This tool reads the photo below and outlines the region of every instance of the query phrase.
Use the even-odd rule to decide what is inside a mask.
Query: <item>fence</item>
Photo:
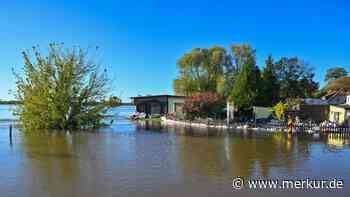
[[[307,125],[294,125],[293,128],[297,132],[304,132],[313,131],[317,131],[325,133],[350,133],[350,129],[349,127],[341,126],[325,126]]]

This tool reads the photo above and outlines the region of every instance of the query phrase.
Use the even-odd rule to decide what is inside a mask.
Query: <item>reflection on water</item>
[[[40,132],[34,134],[24,133],[21,137],[20,147],[25,154],[26,161],[26,167],[25,171],[30,190],[32,190],[32,195],[38,196],[44,194],[47,196],[55,193],[59,193],[66,188],[70,188],[72,184],[77,181],[80,172],[79,167],[80,166],[74,151],[75,146],[81,139],[79,135],[74,135],[74,136],[59,132],[55,133],[38,133]],[[36,184],[40,182],[40,187],[45,189],[37,191]],[[49,194],[45,192],[49,190]]]
[[[3,196],[150,196],[227,196],[233,195],[231,187],[232,178],[237,176],[255,178],[326,178],[338,177],[345,180],[345,185],[349,187],[350,177],[350,157],[349,140],[348,136],[329,135],[325,136],[288,136],[280,134],[259,133],[246,131],[228,132],[224,130],[202,129],[197,129],[174,126],[165,126],[157,122],[132,123],[125,118],[134,109],[129,107],[122,107],[110,111],[117,118],[111,128],[105,128],[95,132],[37,132],[25,133],[14,129],[13,146],[9,146],[7,127],[0,127],[0,169],[2,177],[0,184],[0,190]],[[254,192],[243,191],[236,194],[243,194],[247,196],[257,196]],[[280,192],[272,192],[269,196],[281,196]],[[320,196],[320,193],[309,193],[305,196]],[[292,193],[283,193],[283,196],[296,196]],[[340,193],[342,197],[348,194]]]
[[[350,140],[349,136],[347,136],[343,134],[329,134],[327,137],[327,144],[332,145],[336,147],[341,148],[348,146],[349,146],[350,142]]]
[[[251,132],[230,133],[223,131],[208,130],[202,129],[203,130],[187,132],[185,136],[177,136],[177,143],[179,159],[186,175],[190,176],[194,173],[198,173],[204,175],[216,176],[229,175],[238,175],[244,177],[250,177],[254,176],[265,177],[269,177],[271,166],[279,166],[291,173],[299,167],[297,166],[307,159],[309,155],[309,141],[298,140],[298,137],[290,138],[281,134],[275,134],[257,135]],[[175,129],[175,132],[182,133],[181,129]],[[171,128],[166,128],[167,131],[171,131]]]

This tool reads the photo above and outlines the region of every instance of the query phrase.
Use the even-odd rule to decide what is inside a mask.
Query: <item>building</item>
[[[300,105],[301,113],[300,115],[302,119],[306,120],[309,119],[313,120],[316,122],[321,122],[328,119],[329,111],[329,105],[327,100],[320,99],[306,98],[308,99],[304,99],[303,104]]]
[[[329,105],[327,100],[321,99],[308,98],[304,99],[300,99],[297,103],[293,108],[292,110],[287,111],[287,114],[290,114],[294,116],[298,116],[301,120],[312,120],[316,122],[321,122],[325,120],[328,120],[329,116]]]
[[[350,94],[343,99],[344,101],[345,99],[345,103],[336,104],[331,104],[330,107],[329,120],[333,122],[335,122],[339,124],[345,124],[343,123],[349,124],[350,116]]]
[[[308,98],[304,99],[300,99],[295,102],[298,103],[294,105],[292,109],[286,112],[288,114],[292,114],[293,116],[297,116],[302,120],[312,120],[316,122],[322,122],[327,120],[341,125],[345,124],[348,125],[350,120],[350,92],[336,92],[332,94],[329,94],[321,99]]]
[[[185,100],[185,97],[181,96],[167,95],[153,95],[151,96],[143,96],[131,97],[132,101],[132,102],[136,107],[136,111],[140,113],[145,113],[147,116],[152,115],[164,115],[176,113],[183,113],[183,108]]]

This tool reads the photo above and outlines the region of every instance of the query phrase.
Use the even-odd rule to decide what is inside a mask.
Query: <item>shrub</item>
[[[202,118],[206,118],[210,117],[212,118],[216,118],[221,115],[222,112],[224,107],[224,102],[222,98],[219,94],[212,92],[205,92],[201,93],[196,93],[191,96],[186,97],[185,101],[184,110],[186,114],[187,119],[193,119],[198,117]]]
[[[281,102],[277,103],[273,108],[272,106],[271,111],[273,111],[277,119],[281,121],[282,120],[284,119],[285,113],[287,106],[287,105]]]
[[[14,72],[17,80],[15,96],[22,105],[19,105],[15,113],[18,116],[22,126],[27,129],[76,129],[101,126],[103,117],[108,107],[104,101],[108,92],[108,81],[106,75],[106,70],[100,72],[93,60],[88,59],[87,51],[79,48],[67,49],[63,49],[63,44],[50,44],[47,57],[43,56],[37,47],[33,47],[32,51],[27,50],[23,52],[24,65],[22,74]]]

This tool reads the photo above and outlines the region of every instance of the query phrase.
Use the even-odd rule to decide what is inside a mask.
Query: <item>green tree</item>
[[[350,77],[341,77],[335,80],[330,81],[324,89],[324,93],[322,94],[330,95],[328,96],[337,95],[345,95],[349,93],[350,91]]]
[[[340,79],[338,78],[347,76],[348,73],[347,72],[344,68],[340,67],[333,67],[335,68],[331,68],[327,70],[325,77],[325,82],[327,82],[327,83],[333,80]]]
[[[68,49],[64,49],[62,44],[50,44],[48,50],[47,56],[43,56],[37,47],[33,47],[32,51],[27,50],[23,52],[24,64],[24,73],[20,74],[15,72],[16,80],[16,90],[15,95],[17,99],[23,105],[19,105],[15,114],[18,116],[23,128],[32,130],[37,129],[75,129],[101,126],[104,113],[108,108],[105,99],[108,92],[108,80],[106,76],[106,70],[100,72],[99,68],[94,62],[94,60],[89,58],[87,51],[79,48]]]
[[[254,49],[248,44],[233,44],[232,46],[231,44],[232,57],[233,55],[234,68],[238,73],[242,67],[248,62],[254,61],[255,63],[255,49]]]
[[[233,44],[230,46],[231,54],[227,56],[229,57],[227,59],[229,60],[227,64],[225,64],[224,71],[224,76],[222,80],[221,81],[220,88],[221,86],[220,93],[226,98],[230,97],[230,95],[236,80],[244,63],[248,61],[250,57],[250,54],[255,53],[254,51],[249,44]]]
[[[174,80],[173,85],[174,90],[176,94],[181,95],[190,95],[196,92],[205,92],[209,91],[213,92],[217,92],[223,81],[224,69],[229,62],[229,59],[226,51],[223,47],[215,46],[207,49],[195,48],[189,53],[184,54],[178,61],[177,64],[179,71],[179,76]]]
[[[277,63],[276,61],[275,67],[278,81],[280,85],[280,97],[283,101],[287,98],[300,98],[313,97],[316,92],[317,92],[318,88],[318,83],[313,80],[314,76],[315,76],[313,68],[296,57],[290,58],[282,57]]]
[[[119,97],[115,96],[111,96],[110,98],[105,101],[107,105],[111,107],[115,107],[121,105],[122,103],[122,101]]]
[[[285,112],[287,108],[287,105],[281,102],[278,103],[270,109],[272,110],[270,111],[273,111],[277,119],[281,121],[282,120],[284,119]]]
[[[263,81],[261,90],[260,95],[261,105],[264,106],[271,106],[275,104],[279,101],[279,85],[276,74],[275,73],[274,63],[272,57],[272,55],[269,55],[266,61],[266,65],[263,71],[262,77]]]
[[[230,94],[230,100],[234,101],[235,106],[244,110],[249,110],[255,104],[260,85],[259,86],[260,80],[260,73],[259,69],[256,65],[255,56],[255,51],[249,46],[245,45],[241,48],[245,50],[237,48],[234,49],[234,53],[236,57],[236,64],[240,66],[240,70],[238,75],[235,80],[233,87]]]

